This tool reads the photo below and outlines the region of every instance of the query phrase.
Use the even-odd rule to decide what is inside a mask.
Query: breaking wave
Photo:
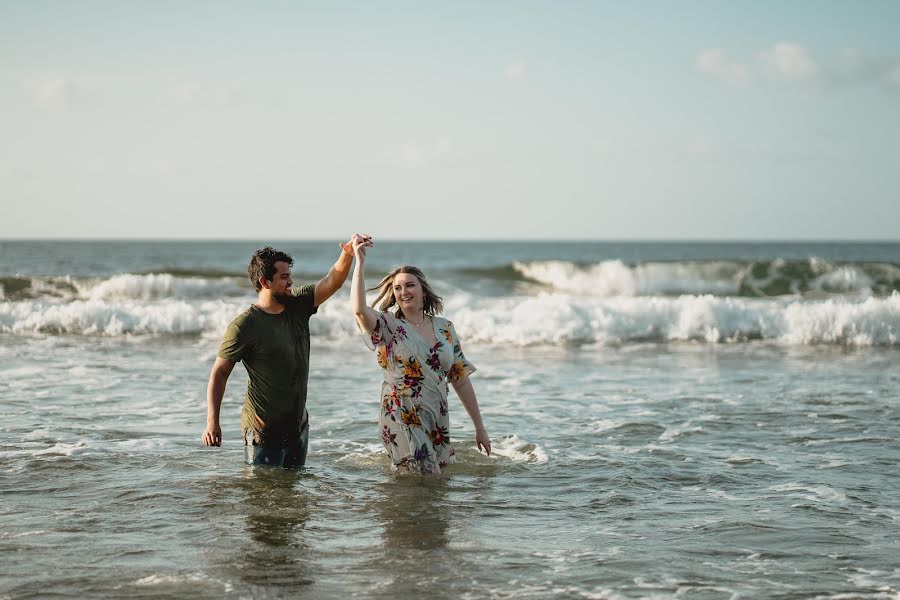
[[[631,264],[618,260],[589,263],[549,260],[510,263],[491,267],[457,269],[445,275],[462,289],[477,288],[488,282],[533,294],[545,291],[604,298],[697,295],[749,298],[777,298],[788,296],[816,299],[843,296],[859,299],[869,296],[887,297],[900,289],[900,265],[889,263],[835,263],[813,258],[808,260],[734,261],[653,261]],[[251,291],[245,275],[208,270],[170,269],[165,272],[119,274],[107,278],[33,277],[18,275],[0,277],[0,300],[109,301],[181,299],[192,300],[242,296]],[[316,274],[294,273],[298,281],[316,279]]]
[[[647,262],[631,265],[616,259],[593,264],[581,264],[565,261],[514,262],[511,269],[523,281],[539,284],[554,290],[603,297],[626,296],[674,296],[688,294],[710,294],[718,296],[773,297],[789,295],[818,296],[845,294],[888,296],[894,291],[900,291],[900,266],[890,263],[868,263],[838,264],[814,258],[802,261],[777,260],[754,262],[720,261]],[[488,275],[510,277],[509,271],[496,269]]]
[[[900,341],[900,293],[896,292],[887,297],[809,299],[801,298],[775,299],[720,297],[708,294],[673,297],[597,297],[566,293],[541,293],[537,295],[495,298],[478,297],[464,291],[445,296],[447,311],[466,341],[488,344],[530,345],[613,344],[653,341],[668,342],[738,343],[765,340],[788,344],[833,344],[849,346],[896,346]],[[249,296],[215,299],[143,299],[113,300],[127,285],[113,293],[94,287],[96,296],[65,302],[49,299],[0,302],[0,333],[19,335],[220,335],[232,318],[249,306],[255,298]],[[311,333],[324,339],[356,341],[358,334],[349,311],[349,301],[345,292],[326,303],[311,320]],[[197,289],[184,288],[201,297]]]
[[[109,278],[35,277],[14,276],[0,278],[0,300],[54,299],[64,301],[84,300],[88,301],[153,300],[172,298],[190,299],[242,295],[247,293],[248,285],[245,278],[223,275],[216,277],[205,277],[168,273],[148,274],[120,274]]]

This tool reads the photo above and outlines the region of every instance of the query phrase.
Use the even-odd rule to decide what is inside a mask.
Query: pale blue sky
[[[900,222],[900,2],[595,2],[185,2],[0,2],[0,237],[174,237],[331,238],[366,230],[382,238],[899,239]]]

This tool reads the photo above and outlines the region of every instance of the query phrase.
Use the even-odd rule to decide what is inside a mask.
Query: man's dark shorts
[[[288,468],[298,468],[305,465],[309,440],[309,422],[307,414],[297,434],[290,436],[291,440],[285,444],[277,446],[261,445],[255,432],[251,429],[244,430],[244,438],[247,463],[253,465],[261,465]]]

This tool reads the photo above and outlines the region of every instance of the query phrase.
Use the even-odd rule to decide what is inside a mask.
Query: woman
[[[377,354],[383,377],[379,423],[383,443],[396,467],[404,471],[438,474],[456,452],[450,444],[447,396],[449,381],[452,385],[475,426],[476,445],[490,455],[491,443],[483,424],[474,389],[468,377],[476,369],[465,358],[452,323],[436,315],[443,309],[442,298],[435,294],[418,268],[407,266],[394,269],[375,287],[380,293],[373,306],[381,302],[378,312],[365,304],[364,268],[367,248],[373,244],[369,239],[359,239],[353,245],[356,262],[351,291],[352,306],[357,323],[369,338]],[[396,314],[386,311],[397,304]]]

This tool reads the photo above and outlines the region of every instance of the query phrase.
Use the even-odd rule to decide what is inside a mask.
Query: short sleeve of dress
[[[240,362],[243,358],[249,347],[249,337],[244,331],[243,333],[237,319],[229,324],[219,348],[217,355],[222,358],[234,362]]]
[[[385,312],[377,312],[377,318],[375,327],[370,335],[361,331],[367,346],[370,350],[374,350],[379,347],[389,346],[392,343],[399,324],[398,320],[392,314]]]
[[[448,381],[453,382],[463,379],[477,370],[475,366],[470,363],[463,354],[460,340],[452,323],[447,321],[448,330],[454,356],[452,365],[447,376]]]

